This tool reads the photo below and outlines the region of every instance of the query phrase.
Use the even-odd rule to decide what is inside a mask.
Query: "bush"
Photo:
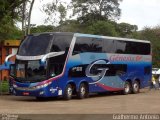
[[[3,92],[0,94],[7,93],[9,92],[9,85],[8,81],[4,80],[0,82],[0,92]]]

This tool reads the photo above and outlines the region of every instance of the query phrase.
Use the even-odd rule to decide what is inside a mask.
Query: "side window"
[[[64,66],[68,51],[72,40],[73,36],[61,35],[62,36],[58,35],[60,36],[56,35],[53,41],[53,43],[51,48],[51,52],[56,52],[65,51],[65,54],[64,54],[54,57],[49,58],[49,64],[48,69],[49,67],[48,71],[49,69],[48,74],[49,78],[52,77],[56,76],[62,73]]]
[[[115,49],[114,40],[108,39],[103,39],[103,52],[108,53],[114,53],[115,51]]]
[[[149,43],[134,42],[131,42],[127,41],[125,53],[128,54],[134,54],[145,55],[149,55],[150,53],[151,48]]]
[[[116,47],[116,52],[114,53],[124,54],[126,49],[126,42],[124,41],[116,40],[115,42],[114,40]]]
[[[76,40],[76,41],[73,51],[73,55],[86,52],[93,52],[98,53],[102,52],[102,39],[97,38],[85,37],[78,37]]]
[[[139,54],[145,55],[149,55],[150,53],[150,44],[148,43],[139,43],[138,45],[139,47],[138,48],[139,52],[138,50]]]
[[[51,48],[51,52],[55,52],[66,51],[68,50],[71,43],[72,37],[73,36],[64,36],[60,35],[62,36],[56,36],[54,40]]]
[[[49,64],[48,69],[49,67],[48,71],[49,69],[48,74],[49,78],[52,77],[56,76],[62,73],[64,65],[65,60],[64,55],[60,55],[60,56],[49,58]]]

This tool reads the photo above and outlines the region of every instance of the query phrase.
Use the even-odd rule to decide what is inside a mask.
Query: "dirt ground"
[[[52,114],[108,114],[113,113],[111,114],[120,113],[124,114],[123,113],[127,114],[130,113],[134,114],[139,113],[137,114],[156,113],[160,113],[160,90],[154,90],[148,91],[148,89],[143,89],[139,94],[135,94],[123,95],[116,94],[96,95],[91,95],[89,98],[81,100],[74,98],[72,100],[68,101],[61,99],[54,98],[43,101],[38,101],[33,97],[23,97],[7,95],[0,96],[0,114]]]

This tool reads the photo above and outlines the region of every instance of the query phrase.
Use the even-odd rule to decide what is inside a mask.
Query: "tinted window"
[[[35,36],[31,35],[25,38],[23,42],[21,44],[19,48],[18,55],[27,56],[33,56],[42,55],[47,53],[48,47],[51,41],[53,35],[47,34],[40,34],[42,35],[37,35]]]
[[[151,50],[151,45],[148,43],[136,42],[128,41],[116,40],[106,39],[102,39],[104,40],[103,44],[104,42],[103,47],[103,51],[107,53],[112,53],[127,54],[134,54],[145,55],[149,55]]]
[[[116,45],[116,49],[115,53],[117,53],[124,54],[126,49],[126,41],[114,41],[115,47]]]
[[[68,50],[70,46],[72,38],[72,36],[66,36],[60,35],[62,36],[55,36],[55,38],[52,45],[51,52],[55,52],[64,51]]]
[[[102,69],[108,68],[108,70],[106,72],[105,76],[114,76],[118,75],[120,76],[126,73],[127,69],[127,65],[125,64],[95,64],[95,66],[94,64],[90,70],[90,73],[93,75],[97,75],[101,73],[102,71],[101,69],[100,71],[100,67]],[[89,64],[85,64],[81,65],[75,66],[69,69],[69,77],[86,77],[86,73],[85,71],[88,65]]]
[[[84,37],[86,38],[82,37],[81,37],[77,38],[74,48],[73,53],[73,54],[77,54],[87,52],[98,52],[96,53],[102,52],[102,39],[96,38]]]
[[[66,36],[60,35],[62,36],[55,36],[54,40],[53,41],[52,47],[51,48],[51,52],[56,52],[65,51],[65,54],[64,54],[54,57],[49,58],[49,69],[48,73],[49,71],[48,76],[49,78],[52,77],[56,76],[62,73],[66,59],[68,52],[73,36],[69,36],[65,35]]]
[[[103,39],[103,44],[104,42],[103,47],[103,51],[107,53],[115,53],[116,46],[114,44],[114,40],[107,39]]]
[[[149,43],[134,42],[132,42],[126,41],[126,48],[125,53],[128,54],[136,54],[145,55],[149,55],[151,50],[151,47]]]

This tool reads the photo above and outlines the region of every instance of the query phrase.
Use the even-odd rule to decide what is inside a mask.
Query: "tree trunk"
[[[22,30],[25,36],[26,36],[26,0],[23,4],[22,13]]]
[[[28,27],[27,34],[30,34],[30,30],[31,24],[30,26],[31,16],[33,5],[35,0],[32,0],[29,12],[28,23]]]

